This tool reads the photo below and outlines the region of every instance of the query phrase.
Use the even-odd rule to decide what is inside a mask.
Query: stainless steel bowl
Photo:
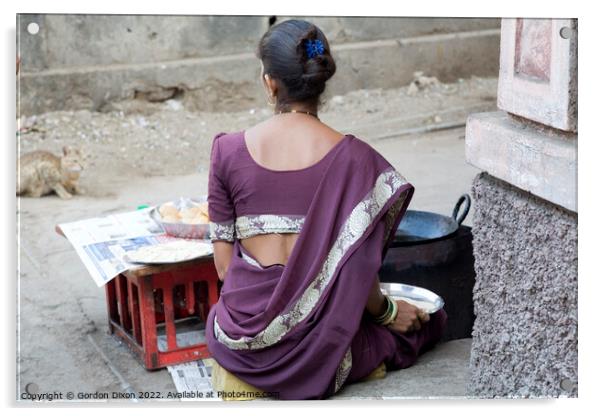
[[[380,283],[380,286],[382,293],[388,295],[397,300],[403,300],[416,306],[431,314],[443,308],[444,302],[442,298],[433,292],[424,288],[410,285],[395,283]]]
[[[209,224],[192,224],[178,223],[164,222],[159,212],[159,206],[156,206],[148,213],[154,221],[161,226],[168,235],[181,238],[198,239],[209,239]],[[194,203],[205,202],[205,199],[190,199]],[[171,201],[175,203],[177,201]]]

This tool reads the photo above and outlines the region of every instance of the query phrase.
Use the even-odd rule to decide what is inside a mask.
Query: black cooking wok
[[[451,217],[425,211],[407,210],[396,232],[392,247],[419,244],[445,238],[457,231],[459,227],[468,214],[471,204],[471,200],[468,194],[464,194],[458,200],[453,210]],[[464,208],[458,217],[459,210],[464,203]]]

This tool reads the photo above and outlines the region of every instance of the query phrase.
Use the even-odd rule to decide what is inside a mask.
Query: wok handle
[[[468,214],[471,206],[471,197],[467,194],[463,194],[458,200],[453,210],[452,217],[457,223],[460,226]],[[460,208],[463,204],[465,202],[465,206],[458,218],[458,213]]]

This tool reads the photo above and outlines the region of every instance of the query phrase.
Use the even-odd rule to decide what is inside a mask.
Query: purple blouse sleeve
[[[222,174],[221,156],[219,142],[219,137],[226,133],[219,133],[214,137],[211,151],[209,177],[208,190],[208,204],[210,223],[210,237],[211,241],[222,241],[233,242],[235,237],[234,234],[234,223],[235,217],[233,204],[230,195],[225,178]]]

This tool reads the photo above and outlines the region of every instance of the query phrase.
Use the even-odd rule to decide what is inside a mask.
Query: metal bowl
[[[209,239],[209,224],[190,224],[180,223],[164,222],[159,212],[159,206],[154,206],[149,213],[149,214],[154,221],[162,227],[166,234],[176,237],[191,239]],[[193,202],[198,203],[205,202],[203,199],[189,199]]]
[[[431,314],[443,308],[444,302],[442,298],[433,292],[429,290],[420,287],[397,283],[380,283],[380,286],[382,293],[388,295],[397,300],[403,300],[416,306],[428,313]]]

